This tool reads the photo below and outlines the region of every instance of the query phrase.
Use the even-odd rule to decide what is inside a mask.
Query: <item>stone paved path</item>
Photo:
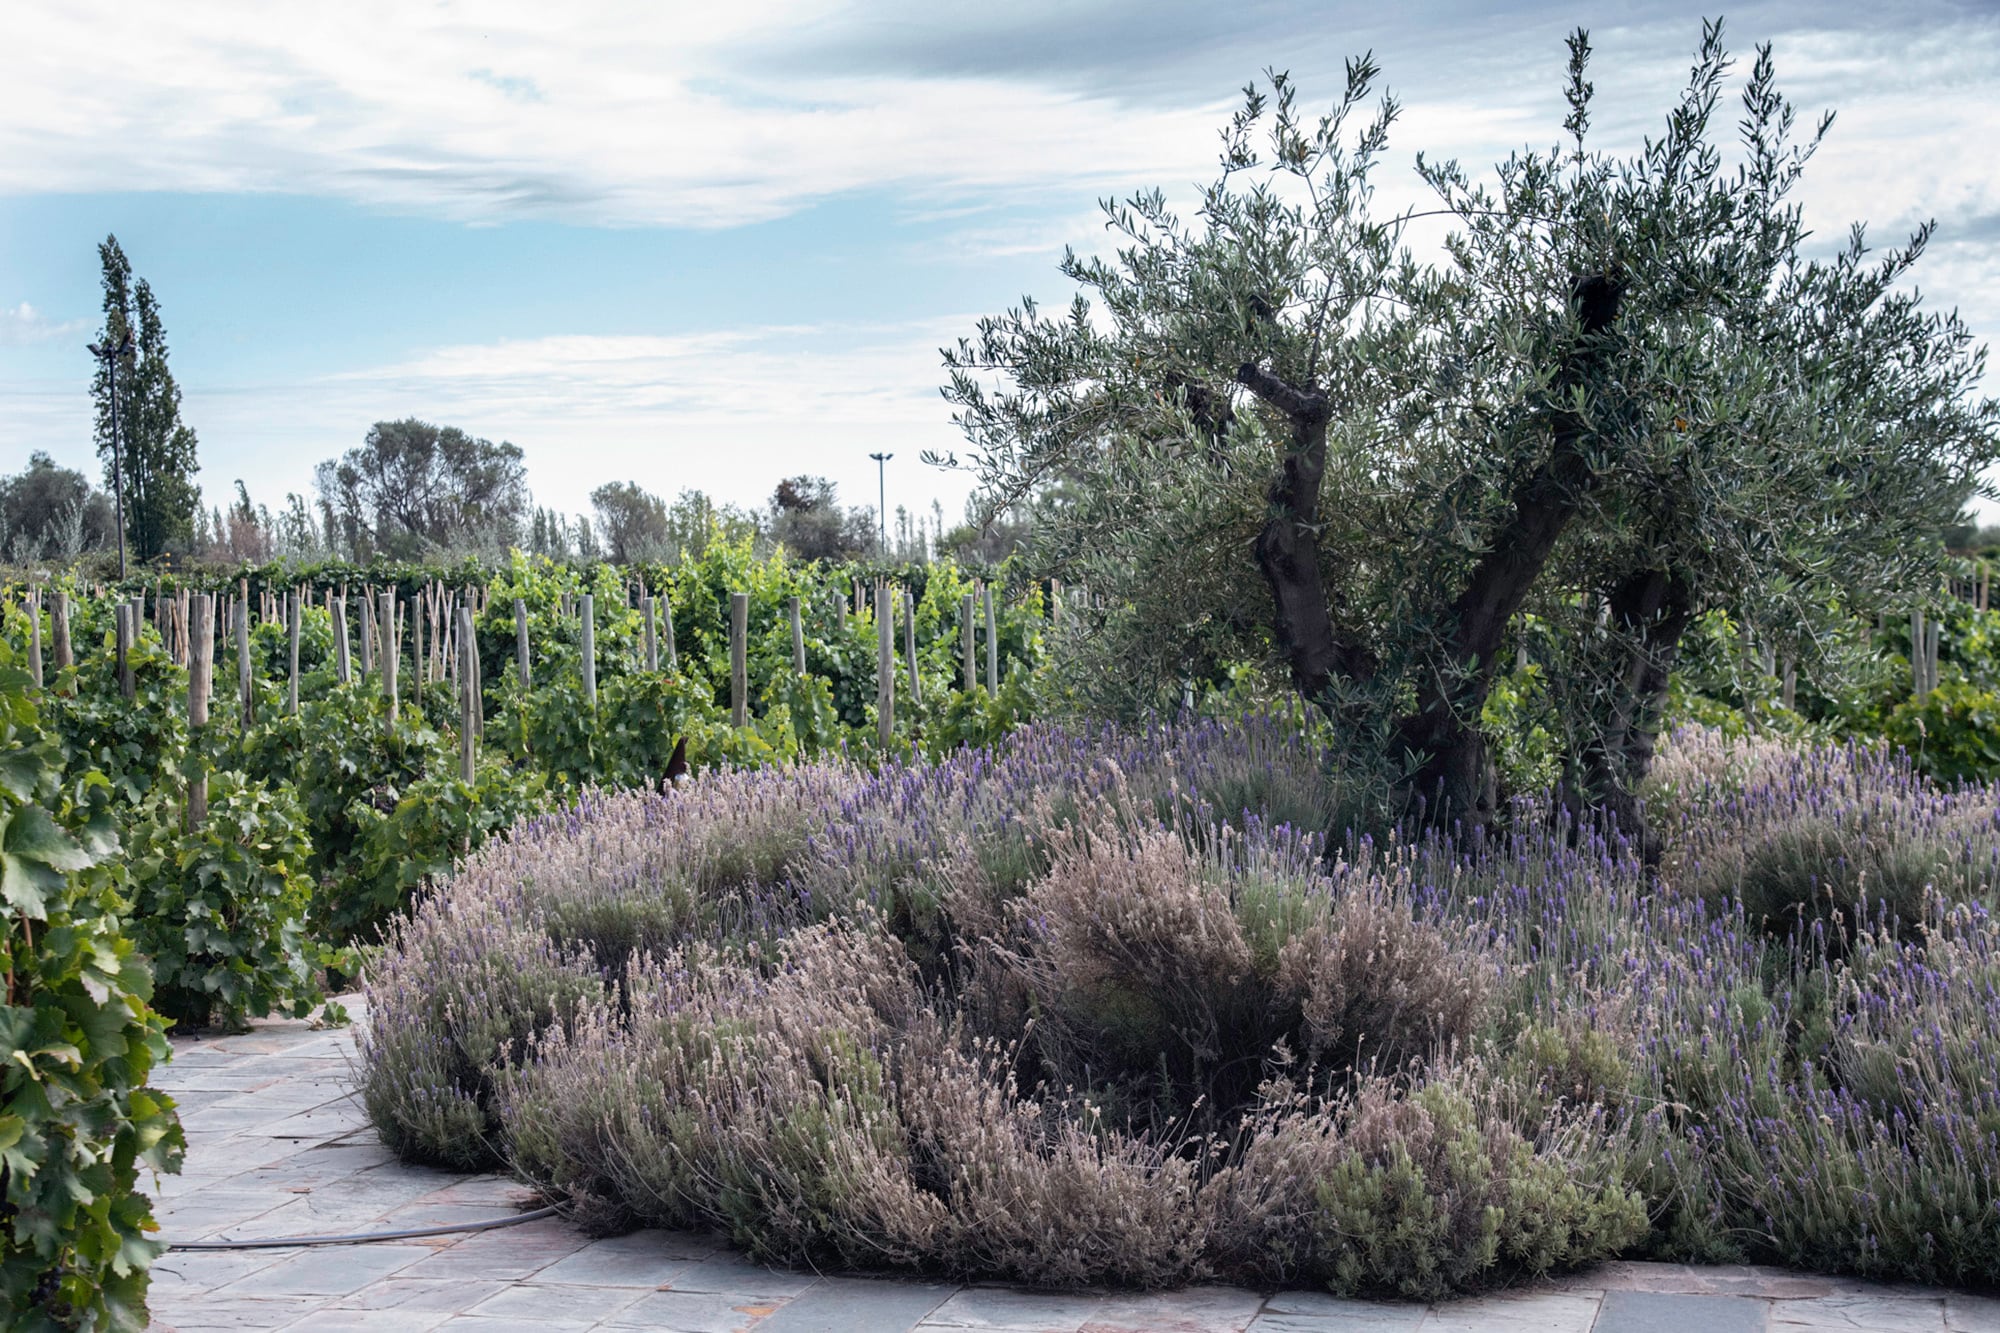
[[[366,1333],[663,1330],[691,1333],[901,1333],[906,1330],[1007,1330],[1013,1333],[1792,1333],[2000,1333],[2000,1300],[1755,1269],[1696,1269],[1654,1264],[1613,1264],[1515,1292],[1430,1306],[1338,1300],[1317,1292],[1262,1293],[1213,1286],[1163,1294],[1026,1292],[1004,1288],[768,1271],[705,1236],[657,1231],[593,1242],[555,1217],[488,1232],[395,1243],[232,1252],[169,1251],[154,1267],[154,1329],[184,1333],[221,1329],[362,1330]],[[179,1040],[159,1083],[178,1098],[190,1145],[184,1174],[159,1181],[161,1234],[169,1240],[235,1239],[417,1228],[507,1215],[524,1199],[519,1186],[501,1176],[460,1176],[399,1165],[377,1142],[347,1090],[352,1033],[313,1031],[302,1023],[276,1022],[235,1037]]]

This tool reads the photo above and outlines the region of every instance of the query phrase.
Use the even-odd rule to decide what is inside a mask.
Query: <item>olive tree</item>
[[[1273,74],[1226,126],[1220,174],[1185,220],[1156,192],[1105,205],[1116,253],[1063,260],[1079,294],[1059,315],[1025,302],[946,352],[948,387],[986,505],[1004,507],[1059,481],[1064,502],[1042,506],[1035,551],[1044,568],[1109,593],[1109,609],[1070,620],[1077,686],[1115,709],[1155,707],[1231,661],[1259,660],[1333,718],[1403,812],[1474,825],[1490,821],[1500,800],[1483,712],[1495,679],[1516,652],[1530,650],[1555,682],[1568,795],[1635,821],[1631,794],[1652,753],[1675,652],[1694,618],[1716,608],[1812,645],[1814,628],[1935,581],[1938,532],[2000,451],[2000,407],[1972,396],[1984,358],[1955,316],[1929,314],[1903,283],[1930,233],[1871,258],[1858,228],[1837,256],[1812,260],[1792,189],[1832,118],[1801,140],[1764,47],[1743,87],[1738,162],[1727,166],[1713,128],[1730,61],[1713,24],[1660,134],[1627,156],[1591,144],[1587,35],[1571,36],[1563,142],[1510,156],[1482,183],[1451,162],[1417,161],[1436,208],[1377,217],[1370,185],[1398,111],[1392,98],[1371,104],[1372,61],[1350,62],[1344,95],[1325,116],[1303,117],[1291,79]],[[1446,228],[1434,252],[1413,249],[1417,225]]]

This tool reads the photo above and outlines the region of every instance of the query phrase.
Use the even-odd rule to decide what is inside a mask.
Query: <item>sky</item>
[[[1403,109],[1378,186],[1385,208],[1424,202],[1411,168],[1417,151],[1475,168],[1560,137],[1565,33],[1590,29],[1600,148],[1635,148],[1659,126],[1700,39],[1701,11],[1658,3],[1312,3],[1307,0],[1017,0],[1005,5],[767,0],[719,4],[350,3],[315,7],[180,0],[171,6],[3,0],[0,51],[0,473],[17,471],[35,449],[96,475],[85,346],[101,324],[97,243],[112,233],[158,297],[208,500],[225,502],[238,479],[274,509],[379,420],[418,416],[522,447],[536,502],[576,514],[607,480],[755,505],[787,474],[828,475],[851,504],[875,501],[875,452],[887,452],[888,505],[960,512],[968,484],[918,458],[957,445],[937,350],[1022,298],[1066,302],[1060,254],[1107,249],[1098,201],[1156,185],[1182,200],[1214,175],[1218,128],[1263,69],[1289,69],[1308,105],[1332,102],[1348,57],[1371,51]],[[1982,341],[2000,333],[2000,3],[1779,1],[1725,11],[1739,85],[1757,43],[1773,43],[1781,86],[1808,120],[1830,107],[1839,117],[1798,194],[1828,249],[1859,219],[1886,246],[1929,217],[1939,229],[1915,282],[1939,308],[1958,308]]]

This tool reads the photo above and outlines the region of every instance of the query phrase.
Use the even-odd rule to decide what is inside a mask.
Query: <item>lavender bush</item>
[[[362,1071],[369,1114],[401,1154],[452,1165],[499,1159],[602,1232],[642,1225],[716,1227],[767,1260],[922,1270],[1048,1284],[1168,1285],[1208,1277],[1430,1296],[1617,1254],[1765,1261],[1937,1281],[1982,1281],[2000,1258],[2000,926],[1989,913],[2000,841],[1992,790],[1936,789],[1892,757],[1676,737],[1651,793],[1677,833],[1656,871],[1612,831],[1565,824],[1555,803],[1518,805],[1507,832],[1460,846],[1443,836],[1328,836],[1349,806],[1308,733],[1286,718],[1128,729],[1027,728],[996,748],[872,772],[837,762],[704,776],[675,795],[595,795],[488,844],[398,926],[374,969]]]

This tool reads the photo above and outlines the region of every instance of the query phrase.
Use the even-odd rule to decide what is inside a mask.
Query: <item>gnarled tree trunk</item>
[[[1620,580],[1607,595],[1607,609],[1626,646],[1617,689],[1599,732],[1585,743],[1565,781],[1564,804],[1580,819],[1587,811],[1610,817],[1650,865],[1657,862],[1662,848],[1638,801],[1637,790],[1654,755],[1671,672],[1682,639],[1694,616],[1693,590],[1684,578],[1668,570],[1635,570]]]
[[[1405,793],[1432,823],[1486,826],[1496,812],[1497,780],[1480,721],[1509,622],[1533,589],[1565,528],[1578,511],[1593,478],[1588,456],[1589,422],[1567,409],[1550,413],[1551,443],[1549,458],[1516,488],[1510,514],[1450,607],[1451,628],[1445,654],[1416,683],[1416,707],[1396,725],[1396,741],[1408,770]],[[1558,396],[1568,386],[1583,382],[1604,356],[1603,335],[1616,319],[1623,291],[1620,278],[1592,274],[1578,281],[1573,294],[1583,338],[1555,383]]]

